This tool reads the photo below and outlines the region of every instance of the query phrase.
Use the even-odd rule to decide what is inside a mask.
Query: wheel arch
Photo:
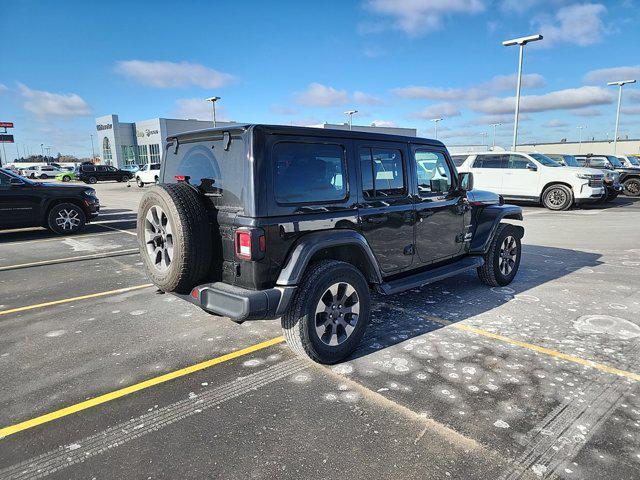
[[[81,199],[77,198],[69,197],[70,198],[65,197],[61,198],[54,198],[48,201],[44,209],[43,221],[46,222],[48,221],[48,217],[52,209],[57,205],[65,203],[70,203],[75,205],[79,207],[83,212],[86,217],[87,213]]]
[[[559,181],[555,180],[549,182],[542,188],[540,196],[541,201],[545,191],[552,186],[559,185],[565,186],[565,187],[569,188],[572,193],[575,199],[575,193],[572,185],[569,183],[563,181]]]
[[[351,264],[360,270],[369,283],[382,283],[382,276],[377,261],[366,240],[361,234],[352,230],[334,230],[310,233],[304,236],[296,243],[288,257],[285,265],[281,271],[276,283],[283,286],[296,285],[300,282],[309,265],[318,261],[328,259],[343,261]]]
[[[471,254],[482,254],[486,253],[489,247],[497,229],[501,222],[505,219],[523,221],[522,208],[514,205],[493,205],[485,207],[479,211],[475,219],[475,226],[469,252]],[[520,225],[512,225],[518,230],[521,239],[524,235],[524,228]]]

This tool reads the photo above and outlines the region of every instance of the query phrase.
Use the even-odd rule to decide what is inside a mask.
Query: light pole
[[[216,112],[215,105],[216,101],[217,101],[221,99],[221,97],[215,96],[214,97],[210,97],[205,100],[212,102],[213,127],[216,128]]]
[[[434,139],[437,140],[438,138],[438,123],[444,119],[442,118],[435,118],[430,120],[432,122],[434,122]]]
[[[515,119],[512,146],[512,151],[516,151],[518,129],[519,109],[520,97],[522,78],[522,70],[524,46],[528,43],[541,40],[543,36],[539,34],[508,40],[503,42],[503,46],[508,46],[519,45],[519,59],[517,80],[516,93]]]
[[[619,124],[619,119],[621,107],[622,87],[626,84],[631,84],[636,83],[636,79],[632,80],[629,80],[613,82],[610,82],[606,85],[611,86],[618,86],[619,88],[618,100],[617,109],[615,129],[614,142],[614,152],[613,150],[614,156],[617,152],[617,144]]]
[[[45,161],[44,150],[44,146],[41,142],[41,148],[43,160],[43,162],[47,162]]]
[[[586,127],[582,126],[577,126],[577,128],[579,131],[579,140],[578,153],[581,153],[582,134],[582,130]]]
[[[93,134],[90,134],[91,139],[92,155],[92,162],[94,162],[95,158],[95,151],[94,147]]]
[[[480,133],[480,134],[482,138],[482,143],[480,143],[484,146],[486,143],[486,138],[488,134],[489,133],[483,132]]]
[[[492,123],[494,124],[489,125],[493,127],[493,134],[492,147],[495,148],[496,144],[496,129],[497,127],[502,125],[502,123]]]
[[[348,121],[349,129],[351,132],[352,128],[352,121],[353,115],[357,114],[358,112],[358,110],[349,110],[344,112],[344,114],[348,116]]]

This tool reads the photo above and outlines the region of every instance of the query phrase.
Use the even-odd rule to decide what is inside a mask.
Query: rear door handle
[[[376,224],[380,224],[386,222],[387,218],[385,217],[368,217],[367,220],[368,223]]]

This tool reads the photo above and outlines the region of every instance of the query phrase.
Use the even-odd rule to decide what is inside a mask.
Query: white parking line
[[[59,237],[59,236],[40,239],[28,240],[22,240],[3,242],[0,237],[0,245],[5,245],[20,244],[20,245],[36,243],[57,241],[59,242],[70,239],[80,239],[93,237],[97,236],[112,235],[117,232],[102,232],[100,233],[96,233],[80,235],[75,235],[72,237]]]
[[[85,255],[73,257],[68,257],[56,259],[39,261],[21,264],[10,265],[4,266],[0,266],[0,271],[4,271],[24,268],[57,264],[91,259],[98,259],[132,254],[134,253],[138,253],[138,248],[121,250],[109,252]]]
[[[134,231],[129,231],[121,229],[102,224],[98,225],[98,226],[112,230],[118,232],[124,233],[130,235],[137,236],[137,233]]]

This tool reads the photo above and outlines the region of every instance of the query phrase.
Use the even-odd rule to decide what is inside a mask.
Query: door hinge
[[[403,251],[404,255],[412,255],[415,253],[415,249],[413,244],[412,244],[404,247]]]
[[[461,243],[465,241],[465,233],[459,233],[456,237],[455,239],[456,243]]]

